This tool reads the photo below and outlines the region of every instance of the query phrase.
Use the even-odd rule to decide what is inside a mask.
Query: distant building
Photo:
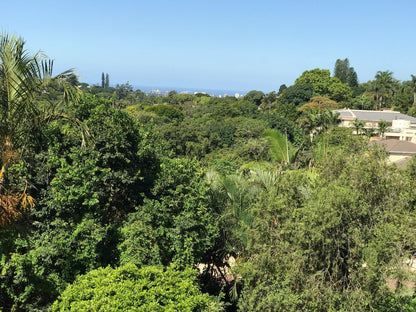
[[[378,128],[380,121],[382,120],[386,121],[388,128],[384,135],[384,140],[373,141],[373,144],[382,144],[389,154],[389,161],[396,164],[399,167],[404,167],[414,154],[416,156],[416,118],[407,115],[399,112],[389,110],[381,111],[360,110],[340,109],[336,112],[339,112],[341,121],[340,126],[347,127],[354,127],[353,123],[356,118],[364,122],[364,128]]]
[[[378,144],[383,146],[389,154],[389,162],[396,164],[396,166],[400,168],[404,168],[409,160],[410,160],[412,156],[416,155],[416,144],[411,142],[398,140],[383,140],[379,141],[372,141],[372,144]]]
[[[387,110],[383,111],[362,110],[340,109],[335,111],[340,114],[341,123],[340,126],[347,127],[353,127],[353,123],[356,118],[364,122],[364,128],[378,128],[380,120],[386,121],[387,125],[392,126],[393,120],[397,120],[410,121],[406,125],[412,128],[416,128],[416,118],[412,117],[396,111]]]

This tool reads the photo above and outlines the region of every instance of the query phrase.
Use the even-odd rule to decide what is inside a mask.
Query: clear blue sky
[[[143,1],[80,1],[4,0],[2,4],[0,14],[0,29],[24,37],[30,50],[34,52],[41,50],[54,59],[56,72],[75,67],[83,82],[100,83],[102,71],[110,74],[110,84],[129,82],[133,85],[242,90],[258,89],[267,92],[278,89],[281,84],[291,85],[304,70],[322,68],[333,70],[336,59],[348,57],[361,83],[373,79],[378,70],[389,70],[401,81],[410,79],[410,74],[416,74],[416,42],[415,38],[416,20],[416,1],[351,0],[295,1],[236,1],[218,0],[202,1],[161,0]]]

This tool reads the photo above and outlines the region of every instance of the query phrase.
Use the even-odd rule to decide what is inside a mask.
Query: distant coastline
[[[171,87],[149,86],[133,86],[134,90],[140,89],[141,91],[146,92],[156,92],[167,93],[170,91],[174,90],[178,93],[187,93],[191,94],[198,93],[206,93],[213,96],[224,96],[226,95],[231,96],[235,96],[235,94],[244,95],[249,91],[226,89],[221,90],[219,89],[194,88],[187,88]]]
[[[190,94],[201,93],[205,93],[212,96],[224,96],[226,95],[231,96],[235,96],[237,93],[240,97],[250,92],[246,90],[224,89],[220,89],[198,88],[192,88],[172,87],[154,86],[150,86],[132,85],[133,90],[140,90],[146,93],[153,93],[163,95],[168,95],[166,94],[173,90],[179,93],[186,93]],[[91,86],[96,85],[100,85],[97,83],[90,83],[86,82]],[[110,84],[110,87],[116,87],[116,84]]]

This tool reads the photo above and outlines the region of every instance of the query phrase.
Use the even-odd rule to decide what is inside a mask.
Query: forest
[[[335,109],[343,107],[368,110],[390,109],[416,116],[416,76],[410,75],[408,81],[399,82],[389,70],[376,72],[374,80],[360,83],[356,72],[347,59],[337,59],[333,68],[305,70],[291,86],[282,85],[268,94],[254,89],[241,98],[178,93],[173,90],[166,96],[148,95],[127,83],[111,87],[109,74],[102,74],[102,85],[81,84],[73,69],[54,76],[52,61],[41,53],[29,52],[22,37],[3,33],[0,38],[0,311],[412,311],[416,310],[415,273],[410,264],[416,259],[416,159],[411,159],[404,169],[388,163],[386,150],[368,142],[377,129],[365,130],[356,135],[353,128],[342,128]]]

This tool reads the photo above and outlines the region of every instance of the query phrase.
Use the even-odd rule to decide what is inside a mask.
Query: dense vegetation
[[[283,85],[275,92],[250,91],[242,99],[212,97],[206,94],[179,94],[173,91],[162,97],[148,95],[125,84],[110,88],[108,74],[102,73],[102,86],[80,84],[72,71],[52,76],[52,64],[41,55],[26,53],[22,39],[2,34],[0,45],[0,136],[1,152],[0,193],[0,311],[385,311],[412,311],[416,310],[415,275],[408,264],[416,252],[416,158],[404,170],[388,164],[386,152],[369,144],[366,136],[352,135],[353,129],[339,128],[334,108],[376,109],[386,107],[411,114],[416,112],[416,77],[399,83],[388,70],[377,72],[374,80],[360,84],[356,73],[347,60],[337,60],[333,77],[328,69],[305,70],[291,87]]]

